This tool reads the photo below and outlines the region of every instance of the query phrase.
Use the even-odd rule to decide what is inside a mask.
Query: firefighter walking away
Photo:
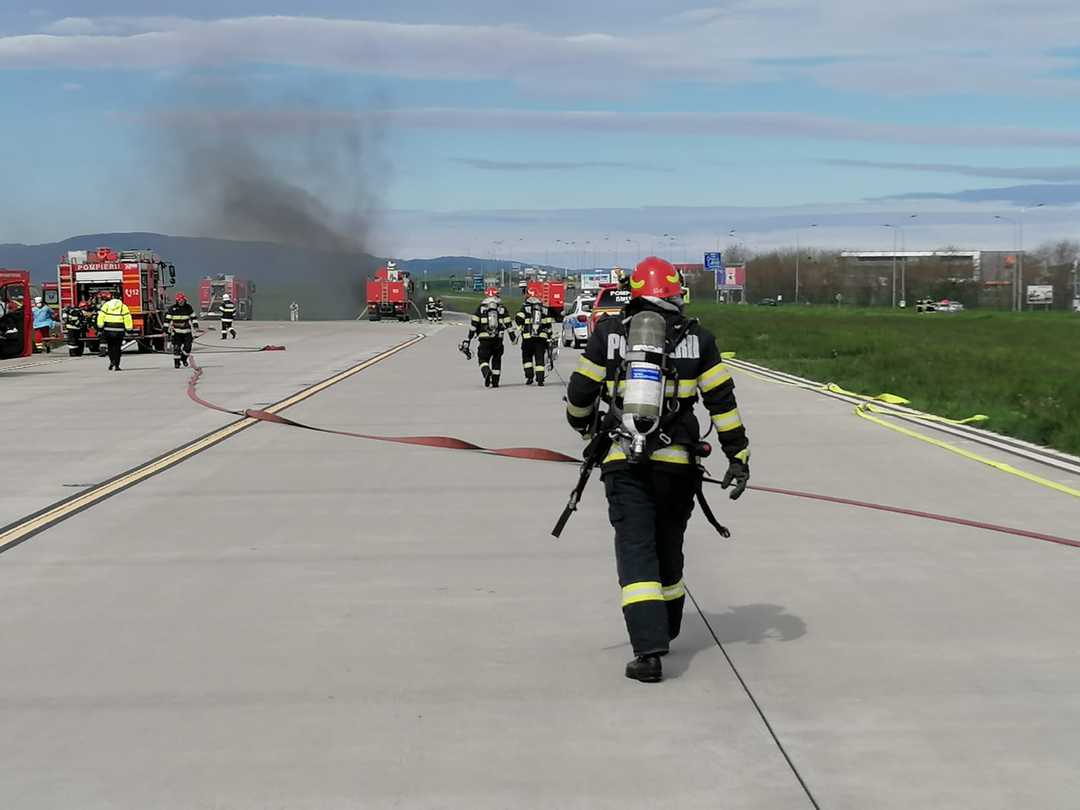
[[[134,330],[133,319],[129,308],[118,298],[113,298],[111,292],[103,291],[100,296],[102,303],[98,311],[96,324],[98,332],[104,336],[109,360],[109,370],[121,371],[120,364],[122,347],[126,334]]]
[[[236,305],[231,299],[230,295],[227,293],[223,295],[222,302],[220,306],[221,314],[221,339],[224,341],[229,334],[234,340],[237,335],[233,325],[236,312]]]
[[[189,363],[188,359],[192,351],[194,331],[198,326],[194,309],[187,301],[186,296],[183,292],[177,292],[174,304],[166,311],[166,319],[171,338],[174,357],[174,368],[179,369],[182,365],[186,367]]]
[[[434,297],[428,297],[425,309],[426,318],[429,323],[435,323],[438,319],[439,312]]]
[[[496,289],[487,289],[485,298],[471,316],[470,332],[459,348],[467,352],[473,336],[478,338],[477,356],[485,387],[498,388],[500,383],[502,356],[504,352],[503,333],[507,333],[514,344],[517,338],[509,312],[501,302]]]
[[[522,359],[526,385],[533,385],[534,377],[538,386],[544,386],[547,354],[552,335],[554,319],[540,299],[534,295],[529,295],[515,318],[521,337]]]
[[[64,330],[70,356],[82,356],[84,348],[83,340],[85,336],[87,324],[87,301],[82,301],[79,306],[68,307],[64,314]]]
[[[711,417],[711,425],[730,464],[722,482],[733,500],[741,496],[749,480],[749,442],[737,407],[731,375],[724,365],[714,336],[697,322],[683,316],[683,301],[677,272],[670,262],[652,256],[640,262],[630,278],[631,299],[621,316],[599,320],[567,388],[567,419],[574,429],[593,440],[590,449],[598,446],[610,520],[614,529],[618,578],[622,591],[622,608],[635,658],[626,665],[626,677],[645,682],[662,680],[661,660],[680,631],[685,600],[683,540],[696,496],[707,519],[726,536],[703,498],[701,461],[711,450],[702,440],[694,406],[700,398]]]

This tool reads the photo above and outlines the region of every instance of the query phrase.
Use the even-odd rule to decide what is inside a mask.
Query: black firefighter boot
[[[654,683],[662,681],[662,667],[660,657],[654,653],[637,657],[626,665],[625,673],[626,677],[646,683]]]
[[[492,381],[492,376],[489,368],[484,367],[482,370],[484,381],[485,388],[491,387]]]
[[[536,382],[539,387],[543,387],[545,384],[545,377],[544,373],[536,373]]]
[[[180,369],[181,365],[181,360],[179,356],[175,356],[177,357],[174,357],[174,368],[176,369]]]

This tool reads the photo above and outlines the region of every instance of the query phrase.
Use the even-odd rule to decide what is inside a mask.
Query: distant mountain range
[[[193,295],[200,279],[207,275],[230,273],[255,281],[258,289],[255,308],[259,317],[286,318],[288,303],[294,300],[301,305],[305,318],[354,318],[363,307],[363,282],[385,259],[363,253],[349,254],[267,242],[242,241],[136,232],[80,235],[58,242],[34,245],[0,244],[0,267],[29,269],[36,283],[55,279],[58,261],[66,252],[108,246],[117,249],[152,249],[177,267],[177,287]],[[510,268],[510,263],[469,257],[441,257],[430,259],[401,260],[398,265],[421,281],[426,273],[429,279],[462,276],[470,270],[490,275]]]
[[[58,242],[33,245],[15,244],[0,244],[0,267],[16,267],[30,270],[36,282],[54,279],[59,258],[69,250],[80,250],[108,246],[118,249],[152,249],[175,265],[180,286],[194,286],[200,277],[221,273],[234,273],[267,285],[303,285],[305,277],[354,275],[365,276],[386,259],[368,254],[344,254],[275,243],[195,237],[181,237],[145,232],[107,233],[77,236]],[[470,271],[492,274],[511,268],[511,262],[464,256],[446,256],[437,258],[398,260],[399,266],[419,278],[426,272],[432,279],[464,274]]]

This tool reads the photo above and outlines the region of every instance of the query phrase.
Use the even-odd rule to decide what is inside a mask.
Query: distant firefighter
[[[534,378],[538,386],[545,386],[546,356],[552,336],[554,320],[540,298],[531,294],[525,301],[522,308],[514,318],[521,333],[522,359],[526,385],[532,385]]]
[[[234,320],[237,308],[230,295],[226,292],[223,296],[220,308],[221,312],[221,339],[224,341],[229,334],[234,340],[237,335],[233,325]]]
[[[104,290],[100,295],[102,302],[97,314],[96,325],[99,333],[104,335],[110,363],[109,370],[120,371],[121,350],[126,334],[134,330],[132,315],[129,308],[121,299],[112,297],[112,293]]]
[[[501,375],[501,362],[504,351],[503,333],[509,334],[511,341],[516,343],[516,335],[509,312],[502,304],[496,290],[487,290],[488,294],[472,315],[470,331],[462,346],[467,346],[475,335],[478,340],[477,357],[486,387],[499,388]]]
[[[186,296],[183,292],[178,292],[175,299],[175,303],[167,310],[166,317],[173,347],[174,361],[174,367],[178,369],[182,366],[189,366],[188,359],[192,350],[194,331],[198,326],[194,309],[187,301]]]

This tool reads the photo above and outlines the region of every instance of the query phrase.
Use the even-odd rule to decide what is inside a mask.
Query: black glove
[[[508,332],[511,343],[516,346],[518,336],[516,332],[512,330]]]
[[[721,487],[726,490],[734,484],[734,487],[729,496],[731,500],[737,500],[743,493],[746,489],[748,484],[750,475],[748,462],[737,460],[730,460],[729,466],[721,482]]]

